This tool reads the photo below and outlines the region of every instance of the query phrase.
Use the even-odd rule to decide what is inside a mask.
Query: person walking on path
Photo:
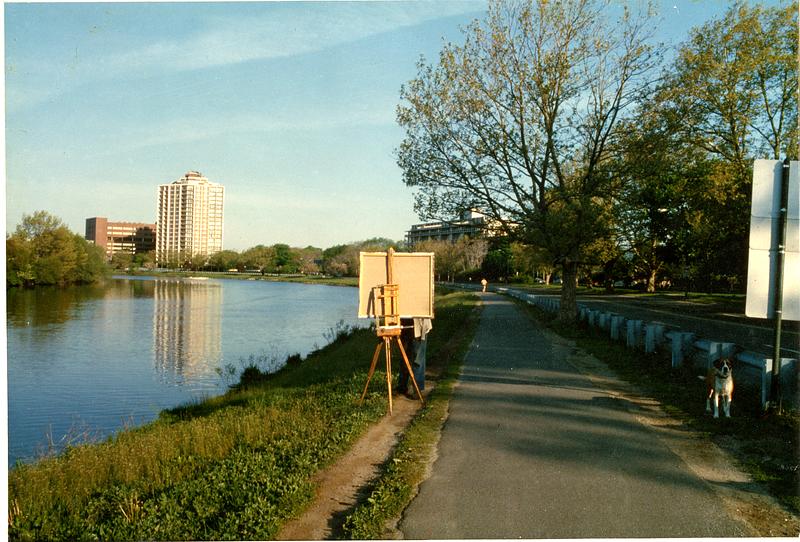
[[[635,415],[633,404],[598,388],[566,361],[575,351],[568,343],[538,328],[509,300],[493,293],[485,296],[480,323],[450,403],[450,413],[442,433],[431,475],[422,485],[397,527],[406,539],[530,538],[705,537],[750,536],[748,527],[729,515],[719,497]]]
[[[482,288],[482,292],[486,292],[488,281],[484,278],[482,278],[481,282]]]

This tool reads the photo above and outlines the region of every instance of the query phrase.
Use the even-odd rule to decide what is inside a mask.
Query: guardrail
[[[696,336],[694,332],[677,328],[658,322],[629,319],[619,314],[592,309],[578,302],[580,321],[607,333],[610,341],[623,343],[629,348],[641,350],[647,353],[669,353],[673,368],[689,364],[693,367],[704,372],[718,359],[725,357],[734,358],[737,384],[752,387],[759,393],[762,408],[766,408],[772,381],[773,359],[756,352],[746,351],[735,344]],[[780,376],[784,400],[797,406],[798,392],[798,358],[782,358]],[[533,294],[505,287],[491,288],[498,293],[508,295],[549,312],[558,312],[561,300],[557,296]]]

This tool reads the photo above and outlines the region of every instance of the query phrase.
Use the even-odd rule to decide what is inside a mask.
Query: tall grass
[[[30,540],[269,538],[281,523],[309,500],[312,490],[307,479],[314,472],[344,450],[363,430],[385,412],[385,402],[377,393],[370,396],[362,408],[356,405],[375,336],[364,329],[312,355],[301,364],[288,367],[263,383],[163,413],[159,420],[144,427],[122,432],[105,442],[68,448],[63,454],[31,465],[19,465],[9,472],[9,532],[11,539]]]

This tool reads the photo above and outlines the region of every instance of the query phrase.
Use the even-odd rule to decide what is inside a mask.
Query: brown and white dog
[[[734,386],[732,372],[732,363],[730,359],[726,358],[722,358],[714,362],[713,366],[709,368],[706,377],[706,381],[708,393],[706,405],[706,412],[711,412],[711,405],[713,399],[713,418],[719,418],[719,402],[721,397],[722,399],[724,416],[730,417],[730,408]]]

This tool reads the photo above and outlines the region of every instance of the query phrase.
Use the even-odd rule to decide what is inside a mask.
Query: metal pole
[[[778,219],[778,234],[776,258],[775,285],[773,302],[775,327],[774,334],[774,347],[772,371],[772,379],[770,393],[770,409],[776,409],[779,414],[782,410],[782,397],[780,381],[781,363],[781,336],[783,292],[783,273],[785,250],[790,165],[790,161],[787,157],[784,161],[782,170],[780,200]]]

